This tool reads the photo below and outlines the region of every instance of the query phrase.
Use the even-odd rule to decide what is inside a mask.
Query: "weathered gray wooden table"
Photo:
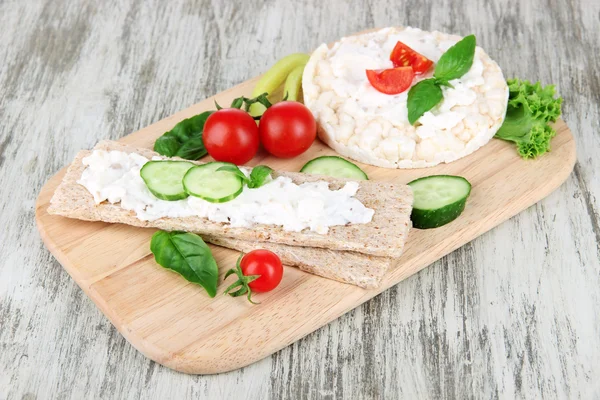
[[[0,0],[0,399],[91,398],[247,398],[251,399],[342,398],[600,398],[600,77],[600,2],[596,0],[499,1],[469,0],[421,1],[358,1],[348,6],[345,1],[184,1]],[[118,138],[266,70],[277,59],[291,52],[309,51],[320,44],[363,29],[394,25],[409,25],[463,34],[476,33],[479,42],[500,64],[507,75],[556,84],[564,99],[564,116],[577,139],[578,162],[569,181],[547,199],[343,317],[276,354],[241,370],[216,376],[186,376],[151,362],[131,347],[69,277],[41,243],[34,222],[34,201],[45,180],[70,161],[78,149],[90,147],[103,138]]]

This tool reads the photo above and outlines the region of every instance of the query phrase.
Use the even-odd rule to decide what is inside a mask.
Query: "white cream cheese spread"
[[[307,229],[325,235],[331,226],[369,223],[372,219],[375,210],[365,207],[355,196],[359,188],[358,182],[348,182],[340,190],[330,190],[328,182],[324,181],[296,184],[288,177],[279,176],[259,188],[253,189],[245,187],[242,193],[233,200],[223,203],[213,203],[191,196],[183,200],[169,201],[158,199],[149,191],[140,175],[140,169],[150,160],[138,154],[115,151],[94,150],[91,155],[83,159],[83,164],[87,166],[78,182],[92,194],[97,205],[105,201],[115,204],[119,203],[124,209],[133,211],[140,220],[150,221],[166,217],[183,217],[196,216],[235,227],[251,227],[256,224],[273,225],[281,226],[284,230],[297,232]],[[245,174],[249,174],[248,170],[241,168]],[[161,160],[160,156],[152,159]]]

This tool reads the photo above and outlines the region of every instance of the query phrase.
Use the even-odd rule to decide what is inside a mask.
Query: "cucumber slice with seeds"
[[[212,162],[206,164],[195,166],[188,171],[183,178],[183,185],[187,193],[213,203],[222,203],[232,200],[242,193],[243,189],[243,180],[235,174],[225,171],[216,171],[220,167],[232,164],[220,162]]]
[[[182,183],[183,178],[190,168],[194,167],[194,164],[183,161],[149,161],[140,169],[140,175],[151,193],[158,198],[163,200],[172,201],[184,199],[188,197]]]
[[[340,178],[358,180],[368,180],[368,176],[356,165],[349,161],[337,156],[321,156],[307,162],[302,168],[300,172],[311,174],[325,175],[336,178]]]
[[[407,184],[412,188],[414,196],[413,208],[411,218],[414,227],[420,229],[428,229],[442,226],[456,219],[464,210],[466,202],[471,190],[471,184],[463,177],[447,175],[435,175],[417,179]]]

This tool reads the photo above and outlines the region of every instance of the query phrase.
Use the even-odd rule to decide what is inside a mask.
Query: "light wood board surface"
[[[596,66],[600,61],[599,2],[590,0],[412,1],[234,1],[230,2],[182,0],[162,1],[8,0],[0,4],[0,209],[0,399],[67,398],[239,398],[242,392],[247,399],[350,398],[596,398],[600,393],[600,319],[597,311],[600,307],[600,135],[600,80]],[[475,33],[483,47],[501,66],[506,75],[555,83],[564,99],[564,117],[576,138],[578,161],[566,184],[539,203],[331,323],[269,357],[232,373],[189,377],[152,362],[130,346],[41,243],[35,224],[35,200],[42,186],[82,148],[88,148],[102,138],[117,139],[262,72],[277,59],[294,51],[306,51],[350,33],[377,26],[408,25],[464,34]]]
[[[261,306],[248,305],[244,298],[233,299],[227,296],[208,297],[200,287],[186,282],[178,275],[163,269],[155,263],[149,244],[153,230],[75,220],[48,214],[47,209],[52,196],[66,170],[61,171],[42,188],[36,206],[36,220],[44,243],[75,280],[133,346],[155,361],[179,371],[197,374],[210,374],[234,370],[263,358],[301,338],[412,274],[529,207],[559,187],[569,176],[576,160],[575,142],[565,123],[559,120],[551,154],[534,161],[522,160],[512,144],[495,139],[476,152],[455,162],[425,169],[401,170],[381,168],[358,164],[372,180],[405,183],[423,176],[442,174],[465,176],[473,186],[465,211],[456,221],[441,228],[428,230],[411,230],[404,252],[397,265],[387,273],[378,289],[367,290],[286,268],[283,281],[275,291],[253,297]],[[139,147],[152,148],[154,141],[180,121],[213,108],[215,102],[228,105],[235,97],[250,96],[257,79],[252,79],[126,137],[120,141]],[[308,151],[293,159],[278,159],[261,151],[248,165],[265,164],[282,171],[297,171],[309,160],[321,155],[337,154],[317,140]],[[210,245],[221,275],[219,294],[229,285],[221,283],[224,273],[234,266],[239,252]]]

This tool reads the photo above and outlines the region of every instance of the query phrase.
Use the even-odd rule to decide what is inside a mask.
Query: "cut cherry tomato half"
[[[411,67],[417,75],[427,72],[434,62],[430,60],[403,43],[398,41],[393,50],[390,56],[390,59],[393,63],[395,67]]]
[[[366,70],[367,77],[372,86],[381,93],[390,94],[398,94],[404,92],[411,86],[415,73],[412,67],[400,67],[396,68],[381,70]]]

